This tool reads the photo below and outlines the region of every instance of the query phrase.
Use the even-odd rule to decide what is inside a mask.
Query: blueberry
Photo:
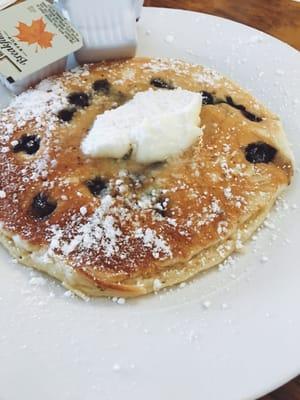
[[[161,78],[152,78],[150,82],[151,85],[157,88],[172,90],[175,89],[174,85],[170,82],[168,82]]]
[[[133,148],[131,145],[130,148],[126,154],[121,158],[124,160],[129,160],[131,157],[133,152]]]
[[[154,210],[158,213],[163,217],[167,216],[166,215],[169,203],[169,199],[163,198],[159,198],[158,202],[154,205]]]
[[[103,179],[100,177],[96,177],[92,179],[87,181],[86,184],[86,185],[90,191],[93,195],[98,196],[102,193],[101,192],[107,188],[107,182]]]
[[[31,215],[35,218],[39,219],[43,219],[47,217],[51,214],[53,213],[57,206],[57,202],[51,199],[44,193],[40,193],[34,197],[31,207]]]
[[[70,109],[61,109],[63,110],[59,111],[58,116],[59,119],[64,122],[70,122],[72,119],[76,111],[75,107]]]
[[[227,96],[226,99],[227,104],[236,109],[240,110],[243,115],[248,119],[253,122],[261,122],[262,120],[262,118],[257,116],[254,114],[248,111],[245,106],[234,103],[234,102],[231,96]]]
[[[24,135],[18,140],[18,144],[16,144],[13,148],[13,152],[17,153],[20,152],[24,152],[30,155],[34,154],[38,151],[40,147],[40,143],[41,139],[36,135]]]
[[[233,107],[236,108],[238,108],[238,106],[234,103],[232,98],[231,96],[227,96],[226,99],[227,104],[228,104]]]
[[[236,104],[234,103],[232,98],[231,96],[227,96],[226,99],[227,104],[236,109],[240,110],[242,113],[247,112],[246,107],[242,105]]]
[[[210,105],[214,104],[215,100],[214,102],[214,96],[210,93],[206,91],[202,91],[201,94],[202,92],[202,104],[205,105]]]
[[[263,142],[256,142],[248,145],[245,150],[245,156],[248,162],[253,163],[253,164],[260,163],[268,163],[272,161],[276,155],[277,151],[275,148],[268,144]]]
[[[257,116],[254,114],[246,110],[243,110],[241,111],[244,116],[251,121],[256,122],[261,122],[262,120],[262,118]]]
[[[101,80],[96,80],[93,84],[93,89],[97,92],[104,93],[102,94],[108,95],[110,91],[111,85],[107,79],[99,79]]]
[[[68,95],[68,99],[69,103],[75,106],[82,108],[84,108],[90,105],[90,101],[89,97],[86,93],[82,92],[73,92]]]

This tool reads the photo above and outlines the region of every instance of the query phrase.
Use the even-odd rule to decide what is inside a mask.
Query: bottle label
[[[80,34],[70,23],[67,19],[63,17],[55,7],[46,0],[29,0],[13,5],[0,11],[0,73],[6,78],[9,83],[13,83],[28,76],[33,73],[63,58],[82,47],[82,38]],[[11,1],[3,1],[1,5],[14,3]]]

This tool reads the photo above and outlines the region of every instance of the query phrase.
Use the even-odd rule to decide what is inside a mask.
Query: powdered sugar
[[[44,286],[47,282],[45,278],[37,276],[32,276],[29,282],[30,285],[35,286]]]
[[[162,287],[162,282],[158,279],[154,279],[153,283],[153,287],[154,291],[157,291],[161,289]]]
[[[76,219],[65,228],[60,228],[57,226],[51,226],[49,233],[50,239],[49,250],[50,254],[60,249],[64,256],[68,256],[73,252],[82,250],[87,251],[91,249],[102,249],[104,256],[109,258],[121,252],[120,241],[126,241],[127,236],[121,229],[118,223],[119,218],[124,218],[124,214],[122,208],[118,209],[114,207],[115,201],[109,194],[102,198],[101,204],[87,220],[83,223]],[[148,228],[144,230],[138,227],[134,233],[134,237],[141,240],[143,247],[150,250],[154,259],[164,259],[172,256],[172,252],[166,241],[152,229]],[[80,212],[81,216],[85,216],[87,211],[85,207],[81,207]],[[75,232],[75,234],[68,240],[68,232]]]
[[[193,78],[200,83],[205,83],[211,85],[216,85],[221,79],[222,78],[220,74],[213,70],[209,68],[203,68],[202,72],[200,73],[198,72],[193,74]]]
[[[34,123],[36,129],[42,128],[49,132],[54,128],[57,121],[57,112],[62,108],[67,105],[66,92],[62,84],[48,79],[41,82],[35,89],[31,89],[16,97],[7,109],[9,111],[13,110],[15,114],[14,118],[18,128],[24,127],[29,121]],[[8,135],[12,131],[10,123],[6,126]]]
[[[170,34],[165,37],[165,42],[170,44],[174,42],[175,39],[173,35]]]
[[[84,216],[87,214],[87,208],[83,206],[83,207],[80,208],[80,213],[83,217]]]
[[[145,230],[141,229],[143,228],[138,228],[135,232],[135,237],[142,240],[143,245],[147,248],[150,248],[152,251],[153,257],[157,259],[159,258],[161,259],[173,256],[170,248],[163,238],[157,234],[154,230],[148,228]]]
[[[226,221],[220,221],[218,224],[217,228],[217,232],[220,237],[221,237],[227,233],[228,229],[228,222]]]
[[[50,248],[53,249],[61,248],[64,255],[67,256],[77,248],[92,249],[90,248],[99,247],[103,248],[105,256],[110,257],[118,251],[119,247],[117,243],[117,240],[121,233],[120,229],[115,224],[114,216],[108,214],[110,207],[113,205],[114,201],[111,196],[107,195],[103,199],[101,206],[97,208],[91,217],[90,216],[85,224],[80,225],[75,236],[70,241],[62,240],[63,232],[55,228],[53,232],[53,236],[50,243]]]
[[[233,195],[232,194],[232,189],[229,187],[226,188],[222,191],[224,191],[224,195],[226,198],[227,199],[231,199]]]
[[[122,74],[122,78],[115,81],[114,82],[115,85],[122,84],[123,84],[128,81],[134,81],[136,75],[134,70],[129,68],[127,69],[125,69]]]
[[[189,65],[179,60],[173,59],[161,59],[157,60],[151,60],[142,67],[153,72],[158,72],[163,71],[172,70],[176,72],[176,74],[191,74],[190,67]],[[192,74],[193,79],[198,82],[216,86],[221,81],[222,77],[219,73],[214,70],[207,67],[203,67],[201,72],[198,71],[193,73]],[[165,38],[165,41],[170,44],[176,39],[171,35],[167,35]]]

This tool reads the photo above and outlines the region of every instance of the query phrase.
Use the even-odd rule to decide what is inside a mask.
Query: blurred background
[[[253,27],[269,34],[283,41],[297,49],[300,50],[300,0],[270,0],[266,1],[260,0],[144,0],[144,6],[160,7],[184,9],[206,13],[230,19]],[[300,376],[277,390],[259,400],[300,400]]]

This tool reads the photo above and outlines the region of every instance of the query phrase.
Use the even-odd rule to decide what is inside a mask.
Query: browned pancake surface
[[[0,114],[0,158],[1,180],[0,218],[6,231],[17,235],[37,248],[47,247],[49,255],[57,255],[78,272],[90,277],[119,283],[125,279],[154,277],[161,271],[189,260],[204,249],[227,238],[244,222],[264,208],[281,188],[289,183],[292,173],[291,161],[278,119],[252,97],[230,81],[207,69],[177,61],[133,59],[125,61],[107,62],[79,69],[42,84],[39,90],[22,95],[17,102]],[[157,86],[170,90],[175,87],[212,94],[202,108],[201,123],[204,128],[204,137],[183,154],[166,162],[146,166],[137,164],[129,160],[95,159],[84,156],[80,149],[81,143],[98,114],[124,103],[136,93]],[[245,152],[248,145],[262,142],[271,145],[277,152],[270,162],[253,163],[246,160]],[[25,141],[28,136],[40,142],[37,151],[27,155]]]

